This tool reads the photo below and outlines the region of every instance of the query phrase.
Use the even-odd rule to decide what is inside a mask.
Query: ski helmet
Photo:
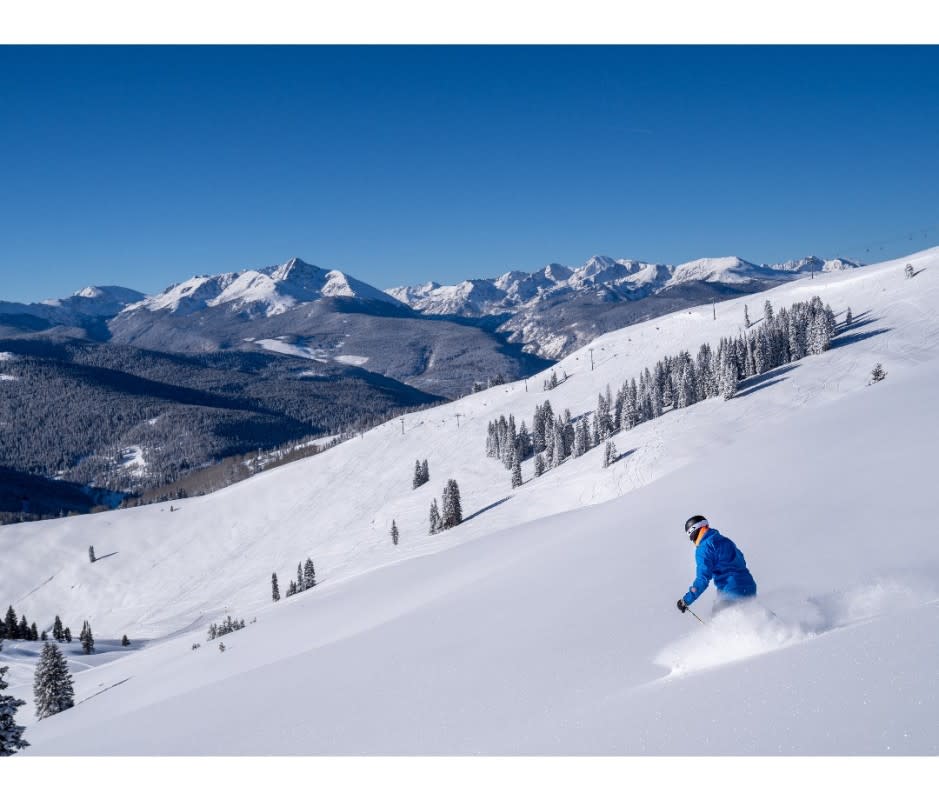
[[[685,531],[689,536],[690,541],[694,541],[701,529],[709,526],[707,519],[701,515],[694,515],[687,520],[685,524]]]

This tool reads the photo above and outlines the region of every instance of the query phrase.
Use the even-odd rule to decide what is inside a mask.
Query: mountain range
[[[758,265],[736,257],[704,258],[676,265],[594,256],[577,269],[553,263],[534,273],[511,271],[496,278],[468,280],[452,285],[441,285],[436,282],[388,289],[386,293],[427,315],[502,318],[496,331],[508,334],[509,341],[521,343],[526,351],[556,360],[604,333],[689,306],[763,290],[809,274],[854,268],[861,265],[844,259],[825,260],[814,256],[772,265]]]
[[[554,264],[534,273],[511,271],[497,278],[381,290],[337,270],[325,270],[296,258],[269,267],[193,277],[150,296],[119,286],[87,287],[67,298],[29,304],[0,302],[0,356],[5,357],[0,398],[0,466],[17,473],[16,488],[0,506],[1,513],[45,513],[61,494],[35,479],[62,480],[91,488],[92,506],[106,489],[110,494],[159,490],[225,458],[294,441],[358,431],[401,411],[458,397],[488,385],[529,377],[608,331],[682,309],[761,291],[813,272],[833,272],[858,266],[850,262],[810,258],[771,266],[757,265],[738,258],[703,259],[674,266],[596,256],[577,269]]]

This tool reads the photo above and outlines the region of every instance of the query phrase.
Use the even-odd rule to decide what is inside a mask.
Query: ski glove
[[[685,613],[688,608],[688,606],[682,598],[677,601],[677,608],[681,613]]]

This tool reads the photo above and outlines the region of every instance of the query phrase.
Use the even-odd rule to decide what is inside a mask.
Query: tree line
[[[536,477],[570,457],[578,457],[607,440],[614,434],[660,416],[670,410],[684,408],[709,398],[720,397],[729,400],[735,396],[740,382],[780,366],[829,349],[837,328],[835,314],[816,296],[809,301],[796,303],[775,313],[769,299],[764,303],[762,325],[753,325],[745,305],[744,329],[737,337],[722,337],[716,349],[707,343],[702,344],[694,357],[686,350],[665,357],[624,382],[614,396],[609,386],[598,396],[595,412],[574,419],[568,409],[556,415],[549,401],[536,405],[530,430],[523,421],[519,427],[513,415],[490,421],[487,431],[486,455],[500,460],[512,474],[512,488],[521,484],[520,462],[534,456],[533,472]],[[604,450],[604,467],[617,458],[615,447]]]

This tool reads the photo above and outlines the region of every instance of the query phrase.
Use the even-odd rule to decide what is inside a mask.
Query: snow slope
[[[124,511],[0,528],[4,602],[46,627],[58,612],[75,631],[89,618],[99,639],[129,638],[143,647],[125,656],[70,656],[89,668],[76,676],[78,707],[37,724],[24,706],[30,754],[530,753],[545,754],[938,754],[939,548],[932,527],[934,399],[939,382],[939,248],[893,262],[805,279],[735,301],[677,313],[606,335],[593,342],[594,371],[584,350],[558,364],[570,378],[550,393],[538,391],[544,376],[494,389],[424,412],[393,421],[315,457],[265,473],[210,496]],[[532,480],[530,461],[522,466],[526,483],[514,492],[502,464],[483,456],[487,421],[503,412],[529,421],[535,404],[549,398],[554,409],[588,413],[607,382],[614,388],[661,356],[739,331],[745,299],[751,309],[809,299],[816,292],[841,316],[849,304],[858,322],[827,352],[752,380],[733,401],[709,400],[615,436],[620,461],[602,471],[599,448]],[[705,628],[673,607],[693,576],[693,552],[680,527],[691,513],[704,513],[744,550],[760,587],[762,606],[726,613]],[[450,476],[459,480],[466,522],[437,536],[426,536],[428,506]],[[320,586],[274,605],[270,600],[270,572],[277,570],[283,592],[299,560],[314,558]],[[227,614],[258,621],[224,638],[226,652],[205,641],[205,627]],[[13,693],[31,700],[28,646],[20,645],[9,676]],[[414,459],[429,459],[431,481],[411,491]],[[880,361],[888,379],[869,387],[870,368]],[[388,533],[393,518],[402,534],[396,549]],[[906,262],[920,271],[912,281],[902,277]],[[88,564],[88,545],[107,556]],[[707,595],[693,609],[707,618]]]

